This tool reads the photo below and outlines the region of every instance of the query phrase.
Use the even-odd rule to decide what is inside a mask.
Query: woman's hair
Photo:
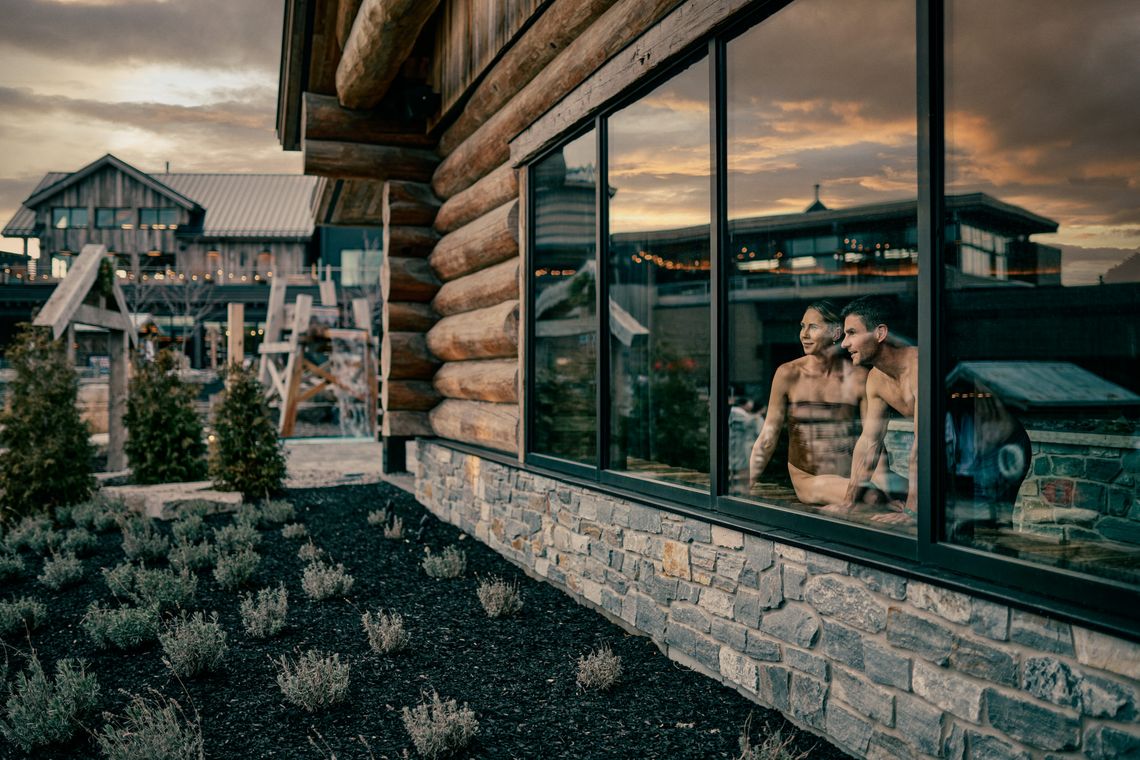
[[[835,303],[827,299],[820,299],[810,303],[806,308],[816,310],[827,324],[842,326],[842,321],[839,309]]]

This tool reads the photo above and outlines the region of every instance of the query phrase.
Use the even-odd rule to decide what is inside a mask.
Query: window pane
[[[1140,152],[1140,5],[1130,0],[1073,3],[1037,0],[954,0],[948,4],[946,119],[946,206],[947,320],[943,334],[947,353],[945,438],[948,476],[945,534],[951,542],[1131,583],[1140,582],[1140,503],[1137,499],[1140,438]]]
[[[128,208],[96,208],[96,227],[106,229],[118,228],[124,225],[130,225],[132,222],[132,210]]]
[[[535,421],[531,451],[596,466],[596,380],[597,337],[595,236],[596,232],[596,139],[593,130],[534,165],[534,245],[533,268],[535,331],[533,344],[535,375]]]
[[[709,73],[707,60],[702,60],[610,118],[608,170],[609,220],[609,346],[611,366],[611,467],[647,477],[708,488],[709,456],[709,218],[710,214]]]
[[[917,377],[916,323],[917,227],[915,17],[913,0],[799,0],[728,44],[729,278],[729,452],[729,492],[777,506],[834,516],[889,530],[915,532],[911,461]],[[873,298],[857,315],[843,317],[843,309],[863,295]],[[880,41],[870,53],[863,40]]]

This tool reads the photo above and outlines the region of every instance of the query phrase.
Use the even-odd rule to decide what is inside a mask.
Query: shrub
[[[196,543],[207,537],[209,528],[202,516],[197,514],[184,514],[171,524],[171,532],[175,545],[186,545]]]
[[[306,562],[315,562],[321,560],[325,554],[324,550],[316,546],[311,539],[300,547],[297,554],[298,558]]]
[[[354,582],[354,578],[345,572],[343,564],[338,564],[334,567],[323,562],[317,561],[308,564],[303,571],[302,582],[302,588],[309,597],[318,601],[334,596],[341,596],[348,593]]]
[[[134,590],[134,577],[137,567],[129,562],[122,562],[112,568],[102,568],[101,572],[108,590],[116,597],[125,597]]]
[[[401,518],[397,516],[394,516],[390,525],[384,528],[384,538],[396,540],[403,538],[403,522]]]
[[[125,716],[120,719],[110,713],[103,713],[108,723],[95,737],[100,750],[109,760],[205,760],[202,729],[197,716],[192,720],[187,717],[177,701],[156,695],[152,700],[135,695],[127,706]]]
[[[433,692],[429,701],[425,700],[413,709],[403,708],[402,715],[403,723],[418,753],[422,756],[430,759],[442,757],[455,752],[467,746],[478,729],[478,722],[473,711],[466,706],[458,707],[456,700],[442,701],[437,692]]]
[[[403,617],[394,611],[390,616],[382,611],[375,613],[365,612],[361,619],[363,627],[367,635],[370,647],[375,651],[382,654],[391,653],[405,648],[409,642],[410,637],[404,627]]]
[[[170,541],[155,528],[154,520],[148,517],[131,517],[122,521],[122,549],[125,555],[130,559],[157,560],[165,558],[170,548]]]
[[[510,615],[521,610],[522,606],[518,585],[499,578],[481,580],[477,590],[477,594],[480,602],[489,617],[496,618]]]
[[[133,482],[145,484],[202,480],[205,475],[205,447],[202,425],[193,404],[199,389],[182,380],[178,373],[174,353],[163,349],[153,361],[135,361],[123,423],[129,432],[125,446],[125,452],[131,467]]]
[[[90,496],[95,486],[91,463],[94,453],[87,424],[81,418],[77,407],[78,379],[62,342],[51,340],[47,330],[24,324],[7,350],[6,358],[15,373],[7,388],[7,397],[14,401],[0,410],[0,449],[7,449],[0,477],[0,523],[27,515],[49,513],[57,506],[79,503]]]
[[[261,535],[252,524],[238,520],[214,530],[213,542],[218,554],[229,554],[238,552],[245,549],[253,549],[261,542]]]
[[[389,515],[388,511],[385,509],[370,511],[367,517],[367,523],[371,526],[385,526],[388,521]]]
[[[98,602],[94,602],[88,609],[81,622],[81,626],[96,646],[103,650],[112,647],[122,650],[135,649],[155,640],[158,631],[159,615],[157,608],[137,608],[129,607],[105,608]]]
[[[274,636],[284,628],[288,609],[288,594],[283,582],[275,589],[266,588],[259,590],[255,598],[252,594],[243,595],[240,607],[240,615],[244,628],[252,637],[261,639]]]
[[[464,552],[453,546],[448,546],[440,555],[432,555],[430,548],[425,548],[425,556],[422,562],[422,567],[428,576],[434,578],[456,578],[461,576],[466,568],[466,557]]]
[[[0,551],[0,580],[6,580],[17,577],[25,570],[25,564],[23,558],[17,554],[4,551]]]
[[[44,554],[53,546],[58,545],[63,537],[53,529],[50,519],[43,517],[25,516],[14,526],[7,533],[4,538],[5,547],[10,551],[14,552],[25,549],[35,554]]]
[[[198,579],[187,570],[137,568],[133,576],[133,587],[128,593],[129,598],[139,607],[154,607],[160,610],[164,610],[191,606],[196,594]]]
[[[245,499],[250,501],[280,492],[286,473],[283,445],[277,435],[276,417],[265,399],[264,388],[255,376],[256,370],[232,365],[225,372],[226,387],[214,416],[215,441],[209,455],[209,475],[221,488],[240,491]]]
[[[580,688],[590,690],[605,691],[611,688],[619,681],[622,674],[622,662],[620,656],[615,655],[607,645],[578,659],[577,683]]]
[[[84,577],[84,569],[82,563],[73,552],[51,556],[45,561],[43,569],[37,580],[49,588],[57,591],[63,588],[78,583]]]
[[[157,637],[173,673],[181,677],[191,677],[214,670],[221,661],[227,649],[225,632],[217,622],[218,616],[215,611],[208,621],[200,611],[189,616],[183,611]]]
[[[188,572],[203,569],[211,566],[214,561],[213,550],[209,542],[204,541],[193,544],[180,544],[173,547],[167,556],[168,562],[175,570]]]
[[[16,631],[33,630],[47,620],[47,610],[45,605],[34,598],[25,596],[13,599],[9,601],[0,602],[0,638]]]
[[[746,721],[739,740],[741,753],[736,760],[805,760],[811,756],[811,750],[797,754],[792,747],[797,738],[795,731],[785,737],[779,728],[767,734],[759,745],[752,745],[750,737],[750,725],[752,717],[751,713]]]
[[[247,584],[252,578],[260,562],[260,556],[251,548],[245,548],[231,554],[224,554],[217,557],[213,573],[213,577],[224,590],[233,590]]]
[[[284,525],[281,529],[281,534],[284,539],[298,539],[308,537],[308,532],[307,527],[302,523],[295,522]]]
[[[68,659],[56,662],[54,680],[47,677],[38,659],[33,655],[26,671],[19,674],[10,688],[5,710],[5,719],[0,721],[0,733],[27,752],[38,746],[68,740],[79,726],[79,720],[93,709],[99,692],[96,676],[86,673],[84,662]]]
[[[289,702],[310,712],[338,703],[346,696],[349,684],[350,665],[341,663],[338,654],[325,657],[315,650],[308,650],[293,664],[283,656],[275,662],[278,668],[277,682],[284,696]]]
[[[85,528],[73,528],[65,532],[58,548],[62,552],[70,552],[80,556],[91,556],[98,544],[98,538]]]
[[[294,505],[290,502],[282,500],[267,500],[260,506],[260,518],[261,524],[267,527],[284,524],[296,518],[296,511]]]
[[[127,507],[122,500],[109,498],[97,493],[92,499],[71,507],[69,516],[71,523],[78,528],[85,528],[98,533],[104,533],[116,528],[119,519],[127,513]]]

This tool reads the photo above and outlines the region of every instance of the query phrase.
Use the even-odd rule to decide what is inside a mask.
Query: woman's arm
[[[749,462],[749,486],[754,486],[758,483],[775,449],[785,420],[788,403],[788,392],[790,388],[792,371],[787,365],[781,365],[775,374],[764,424],[753,446]]]

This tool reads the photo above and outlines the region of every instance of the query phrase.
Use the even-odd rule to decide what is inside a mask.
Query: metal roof
[[[264,174],[221,174],[163,173],[150,175],[153,179],[194,202],[205,211],[201,229],[189,228],[184,232],[208,238],[310,238],[314,228],[312,204],[319,178],[302,175]],[[22,206],[4,228],[3,234],[12,237],[33,237],[37,235],[35,213],[30,207]],[[28,197],[32,198],[72,175],[65,172],[53,172],[46,175]]]

